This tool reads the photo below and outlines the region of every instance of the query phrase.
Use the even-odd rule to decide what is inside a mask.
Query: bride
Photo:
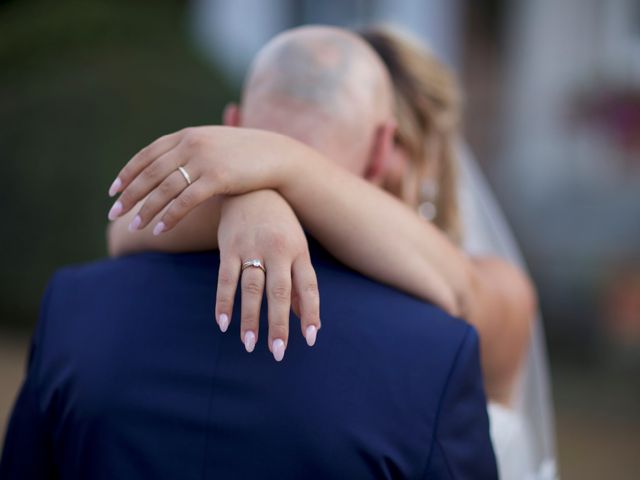
[[[554,478],[550,428],[546,428],[541,446],[522,397],[533,389],[546,388],[546,378],[529,375],[531,362],[527,359],[536,312],[535,294],[530,280],[509,249],[501,249],[493,242],[509,241],[508,229],[486,224],[502,220],[497,209],[473,197],[483,187],[481,177],[459,147],[460,94],[452,75],[425,49],[389,29],[371,28],[356,35],[340,32],[373,48],[390,78],[394,105],[392,119],[382,119],[376,134],[379,147],[362,170],[350,172],[327,160],[335,157],[313,138],[292,134],[296,127],[271,133],[247,115],[252,94],[245,94],[242,110],[232,105],[225,112],[225,124],[232,127],[256,127],[260,129],[213,127],[190,128],[162,137],[138,153],[121,171],[110,189],[110,194],[122,193],[110,211],[109,248],[113,256],[145,250],[186,251],[220,248],[221,262],[215,310],[216,320],[223,333],[228,327],[238,281],[242,283],[241,340],[250,353],[258,340],[258,319],[265,282],[269,309],[268,345],[277,360],[282,360],[286,349],[290,305],[299,316],[307,343],[313,345],[320,329],[319,294],[302,226],[337,259],[364,274],[433,303],[474,325],[480,335],[482,368],[499,468],[504,478]],[[245,90],[263,86],[265,57],[277,55],[278,37],[255,62]],[[242,270],[243,261],[259,257],[269,274],[265,276],[257,269]],[[476,227],[488,214],[494,218]],[[491,195],[483,191],[485,201]]]

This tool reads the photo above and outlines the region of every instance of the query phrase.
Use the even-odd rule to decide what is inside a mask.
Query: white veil
[[[502,422],[503,417],[491,415],[493,407],[489,407],[492,424],[492,433],[499,467],[503,480],[510,480],[514,478],[530,480],[545,480],[557,478],[554,424],[544,333],[540,315],[536,316],[528,355],[522,369],[513,410],[506,414],[518,423],[516,436],[521,437],[519,442],[504,441],[502,446],[496,444],[496,434],[505,436],[504,432],[496,432],[496,428],[508,431],[506,437],[513,436],[513,421]],[[526,269],[522,256],[503,214],[470,151],[465,145],[459,145],[459,197],[464,233],[464,247],[467,252],[475,254],[495,254]]]

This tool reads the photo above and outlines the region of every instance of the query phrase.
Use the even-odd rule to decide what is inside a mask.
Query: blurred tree
[[[110,203],[106,191],[117,171],[136,151],[157,137],[185,126],[218,122],[223,103],[237,92],[197,57],[189,43],[184,1],[110,1],[90,0],[53,2],[25,0],[0,3],[0,156],[3,168],[0,202],[2,213],[0,260],[2,267],[0,282],[0,325],[30,326],[35,322],[40,297],[47,279],[55,269],[63,264],[86,261],[105,255],[106,214]]]

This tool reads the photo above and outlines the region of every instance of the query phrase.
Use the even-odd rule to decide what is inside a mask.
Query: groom
[[[24,383],[13,412],[0,467],[0,479],[229,478],[303,479],[348,478],[492,479],[497,477],[480,371],[477,334],[470,326],[434,307],[364,277],[342,266],[311,240],[311,255],[320,287],[323,324],[321,341],[311,350],[300,336],[290,336],[285,362],[276,363],[262,344],[249,356],[234,333],[223,335],[214,327],[212,315],[220,253],[171,254],[147,253],[62,269],[53,277],[45,294]],[[305,28],[288,33],[289,46],[295,51],[305,37]],[[314,96],[311,85],[288,86]],[[268,329],[266,317],[261,319],[261,329]]]

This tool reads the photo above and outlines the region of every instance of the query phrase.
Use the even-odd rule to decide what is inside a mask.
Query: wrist
[[[306,154],[305,150],[306,146],[291,138],[277,133],[277,140],[272,146],[270,154],[273,161],[273,168],[271,169],[273,176],[270,187],[280,193],[287,190],[300,175]]]
[[[222,202],[221,211],[222,216],[229,211],[242,210],[250,206],[255,207],[262,205],[265,202],[269,202],[274,197],[278,197],[280,196],[276,191],[268,189],[260,189],[237,195],[228,195],[221,198]]]
[[[325,167],[329,162],[317,151],[303,143],[282,135],[282,143],[274,153],[276,157],[277,166],[275,170],[277,175],[274,181],[274,188],[287,202],[291,203],[295,201],[297,195],[304,194],[306,188],[310,185],[309,180],[320,178],[325,178]]]

